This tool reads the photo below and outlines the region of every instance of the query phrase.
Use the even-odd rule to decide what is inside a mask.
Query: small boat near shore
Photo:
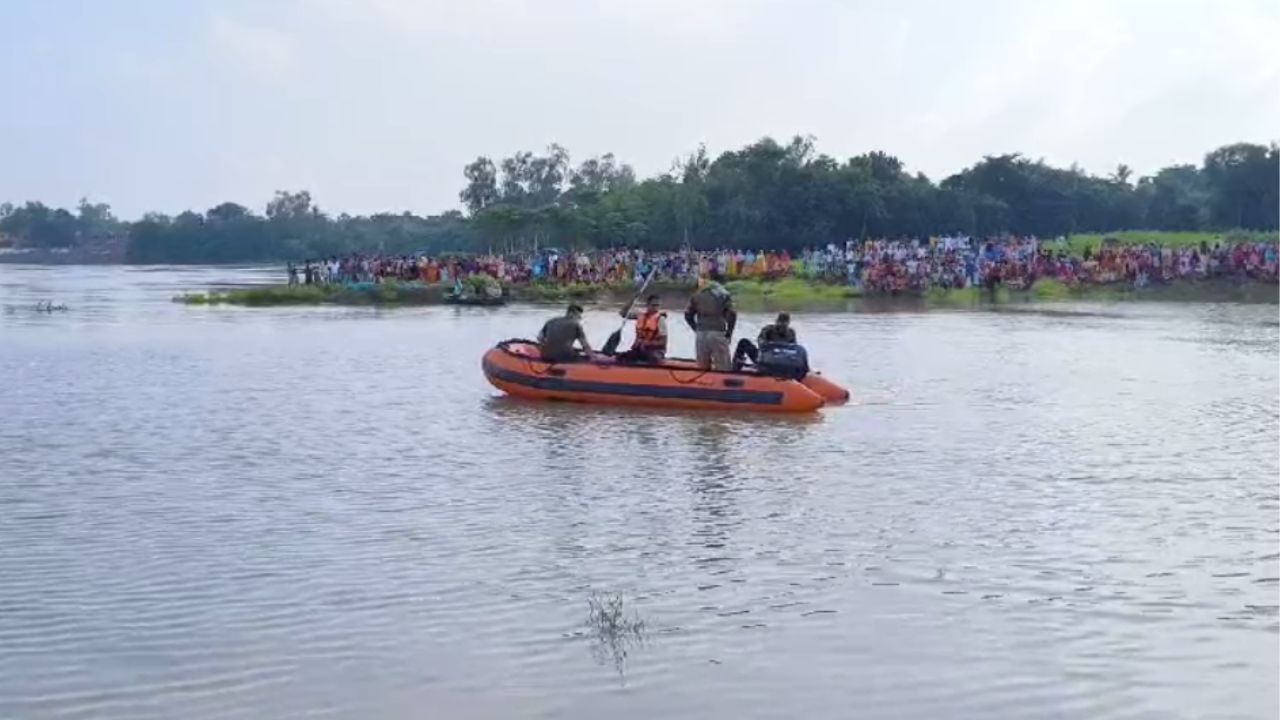
[[[699,369],[692,360],[674,359],[658,364],[636,364],[620,363],[609,357],[598,356],[573,362],[551,363],[543,360],[537,343],[527,340],[507,340],[487,351],[482,360],[482,368],[487,380],[496,388],[512,396],[534,400],[698,409],[736,410],[794,413],[813,412],[827,404],[838,404],[849,399],[848,391],[814,372],[799,379],[770,376],[751,369],[724,372]]]

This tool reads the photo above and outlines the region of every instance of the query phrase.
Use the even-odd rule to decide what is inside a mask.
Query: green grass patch
[[[1134,230],[1099,234],[1095,233],[1076,234],[1069,237],[1066,244],[1068,250],[1072,255],[1079,256],[1089,247],[1096,254],[1101,248],[1105,240],[1114,239],[1121,245],[1139,245],[1150,244],[1176,248],[1195,247],[1205,244],[1211,247],[1219,243],[1228,244],[1244,242],[1277,242],[1280,238],[1280,233],[1238,230],[1218,232],[1184,231],[1148,231]],[[1052,241],[1045,241],[1048,247],[1055,248],[1059,246]]]
[[[526,285],[510,287],[510,292],[513,297],[520,300],[532,302],[566,302],[572,300],[586,301],[594,299],[612,291],[612,287],[606,284],[588,283],[573,283],[565,285],[545,282],[537,282]]]
[[[262,306],[304,304],[319,304],[327,301],[330,295],[321,288],[316,286],[278,287],[268,287],[226,291],[212,291],[205,293],[186,294],[176,297],[175,300],[190,305],[214,305],[229,304],[251,306]]]
[[[828,301],[839,301],[859,296],[857,291],[850,286],[813,282],[797,278],[786,278],[778,281],[744,280],[736,280],[728,282],[725,286],[735,298],[759,298],[780,302]]]
[[[1076,294],[1075,289],[1056,279],[1049,278],[1036,281],[1029,291],[1032,298],[1042,301],[1055,301],[1072,299]]]
[[[982,288],[975,287],[947,289],[936,287],[932,287],[925,292],[925,299],[929,305],[948,307],[949,306],[965,306],[976,305],[991,300],[991,294]],[[1007,301],[1007,290],[1001,288],[997,290],[996,298],[998,302],[1002,292]]]
[[[1232,302],[1258,304],[1280,304],[1280,287],[1268,283],[1246,282],[1242,283],[1226,279],[1195,281],[1183,281],[1137,288],[1124,284],[1094,285],[1068,285],[1054,279],[1040,279],[1028,290],[997,289],[994,295],[985,289],[975,287],[948,290],[933,288],[925,293],[925,300],[932,307],[961,307],[981,305],[1020,303],[1048,303],[1068,301],[1110,302],[1146,301],[1173,302]]]
[[[291,286],[272,286],[179,295],[173,300],[189,305],[235,305],[253,307],[335,304],[344,305],[412,305],[435,304],[443,301],[444,287],[410,283],[387,282],[352,286],[331,285]]]
[[[1044,302],[1079,300],[1099,302],[1134,301],[1275,303],[1280,302],[1280,287],[1266,283],[1252,282],[1239,282],[1229,279],[1193,280],[1183,280],[1165,284],[1155,284],[1140,288],[1135,288],[1126,284],[1088,285],[1069,286],[1052,279],[1043,279],[1036,282],[1028,293],[1031,299]]]

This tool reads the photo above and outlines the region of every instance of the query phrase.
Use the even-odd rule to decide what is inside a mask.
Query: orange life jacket
[[[647,352],[656,352],[665,354],[667,346],[667,336],[662,332],[661,321],[667,315],[662,312],[645,312],[636,318],[634,349]]]

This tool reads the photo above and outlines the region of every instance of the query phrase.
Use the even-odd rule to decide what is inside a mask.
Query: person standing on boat
[[[723,284],[723,275],[717,270],[712,270],[708,283],[693,295],[684,314],[687,323],[695,331],[697,362],[700,368],[728,372],[732,367],[729,347],[737,317],[730,294]]]
[[[543,359],[549,362],[565,362],[582,358],[574,346],[575,342],[581,346],[582,352],[589,356],[593,352],[581,323],[583,310],[578,304],[570,304],[564,316],[553,318],[545,323],[538,336],[538,341]]]
[[[660,300],[657,295],[649,295],[645,307],[638,310],[629,306],[620,312],[623,317],[635,321],[635,338],[631,349],[616,356],[618,362],[658,364],[665,358],[668,340],[666,313],[661,311]]]

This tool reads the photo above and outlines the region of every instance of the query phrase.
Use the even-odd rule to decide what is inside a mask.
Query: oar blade
[[[611,356],[615,354],[621,341],[621,330],[616,330],[607,339],[601,351],[602,355]]]

